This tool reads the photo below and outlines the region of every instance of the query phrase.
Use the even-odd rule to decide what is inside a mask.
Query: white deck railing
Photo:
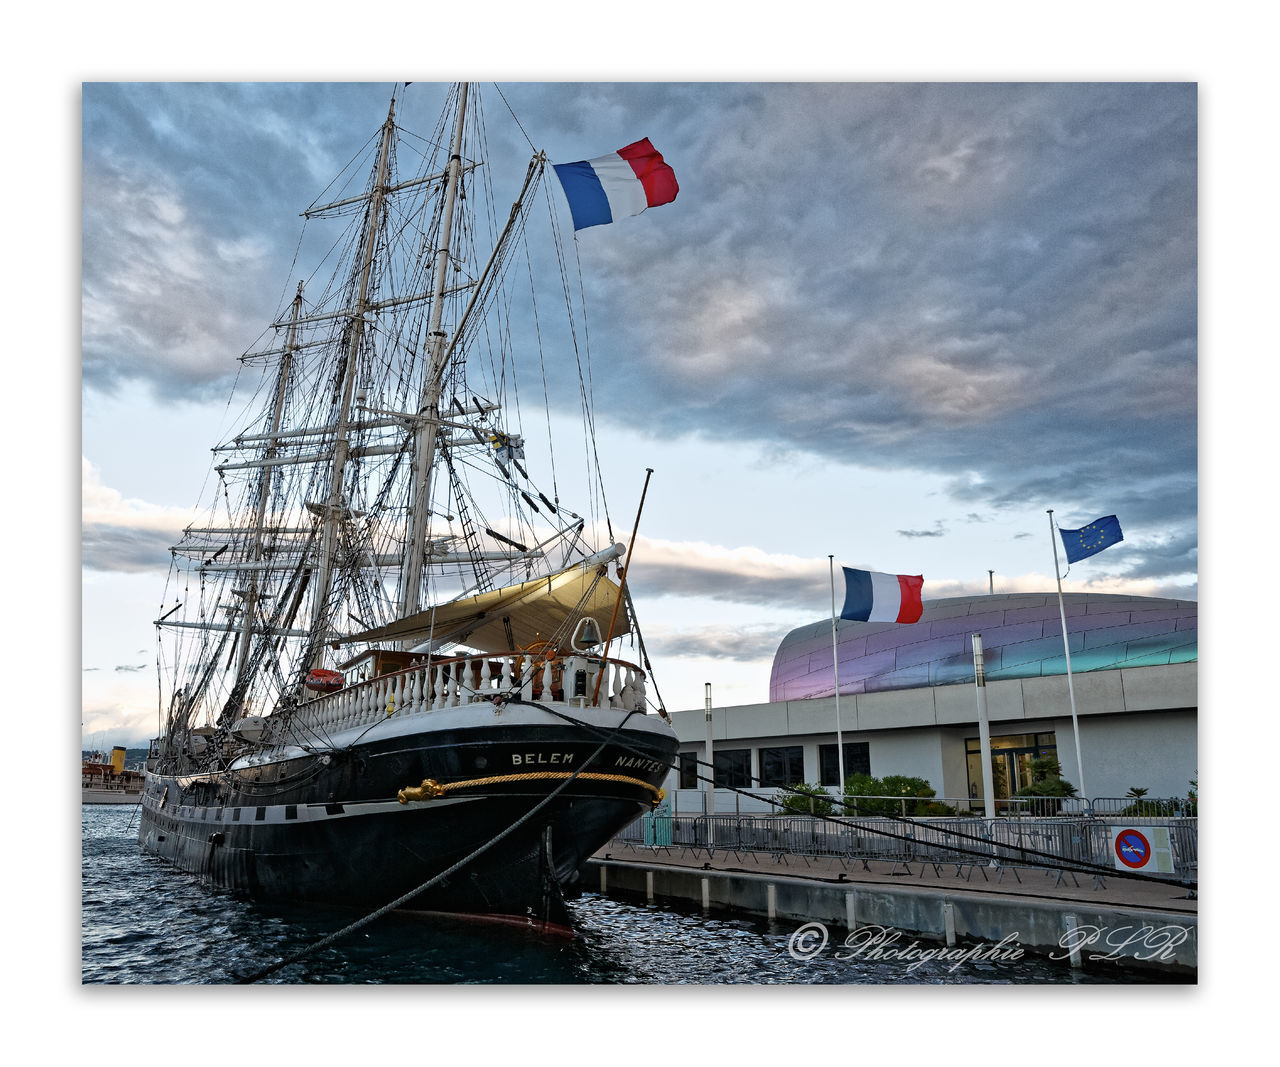
[[[576,708],[593,706],[642,711],[646,707],[645,675],[639,667],[624,661],[576,655],[544,659],[527,655],[476,655],[448,659],[387,674],[306,701],[292,718],[292,730],[331,732],[373,723],[393,715],[401,718],[469,704],[492,702],[498,695],[515,692],[524,700],[565,703]]]

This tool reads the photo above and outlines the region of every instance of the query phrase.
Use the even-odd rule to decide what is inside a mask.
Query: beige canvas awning
[[[606,574],[598,577],[599,564],[580,564],[555,574],[440,605],[383,626],[341,639],[341,643],[403,641],[454,642],[486,653],[501,654],[542,641],[556,640],[566,644],[581,616],[593,616],[602,635],[607,632],[620,589]],[[627,613],[619,609],[610,638],[628,633]]]

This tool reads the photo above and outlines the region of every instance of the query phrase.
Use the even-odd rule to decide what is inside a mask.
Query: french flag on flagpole
[[[842,567],[846,583],[846,596],[840,618],[853,621],[911,623],[917,622],[923,613],[921,594],[923,579],[921,575],[896,575]]]
[[[646,137],[607,156],[585,161],[553,165],[570,206],[575,231],[591,226],[610,223],[622,217],[638,214],[649,208],[673,202],[679,190],[674,172]]]

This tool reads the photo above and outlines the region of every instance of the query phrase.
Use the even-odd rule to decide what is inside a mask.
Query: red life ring
[[[344,675],[337,671],[320,668],[310,670],[304,683],[307,688],[319,692],[333,692],[341,689],[345,683]]]

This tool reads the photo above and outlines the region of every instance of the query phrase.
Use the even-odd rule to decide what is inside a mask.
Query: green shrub
[[[846,798],[869,797],[883,797],[887,799],[847,800],[848,814],[864,816],[875,815],[901,815],[954,814],[954,809],[931,800],[937,794],[927,780],[917,777],[890,774],[882,779],[859,773],[846,778],[844,793]],[[909,798],[904,802],[893,797]]]
[[[782,810],[790,814],[810,814],[823,816],[832,814],[834,808],[833,797],[821,786],[802,783],[790,787],[790,792],[782,797],[781,804]]]
[[[859,772],[846,777],[844,791],[846,795],[871,795],[883,793],[883,783],[870,775]]]
[[[1195,813],[1188,810],[1188,803],[1177,799],[1169,800],[1149,800],[1139,799],[1134,803],[1127,806],[1117,814],[1122,818],[1155,817],[1166,818]]]
[[[884,783],[878,778],[859,772],[847,777],[844,786],[844,798],[852,798],[884,795],[885,790]],[[898,806],[887,800],[854,800],[846,799],[846,807],[845,814],[853,816],[863,816],[893,814],[897,813]]]

